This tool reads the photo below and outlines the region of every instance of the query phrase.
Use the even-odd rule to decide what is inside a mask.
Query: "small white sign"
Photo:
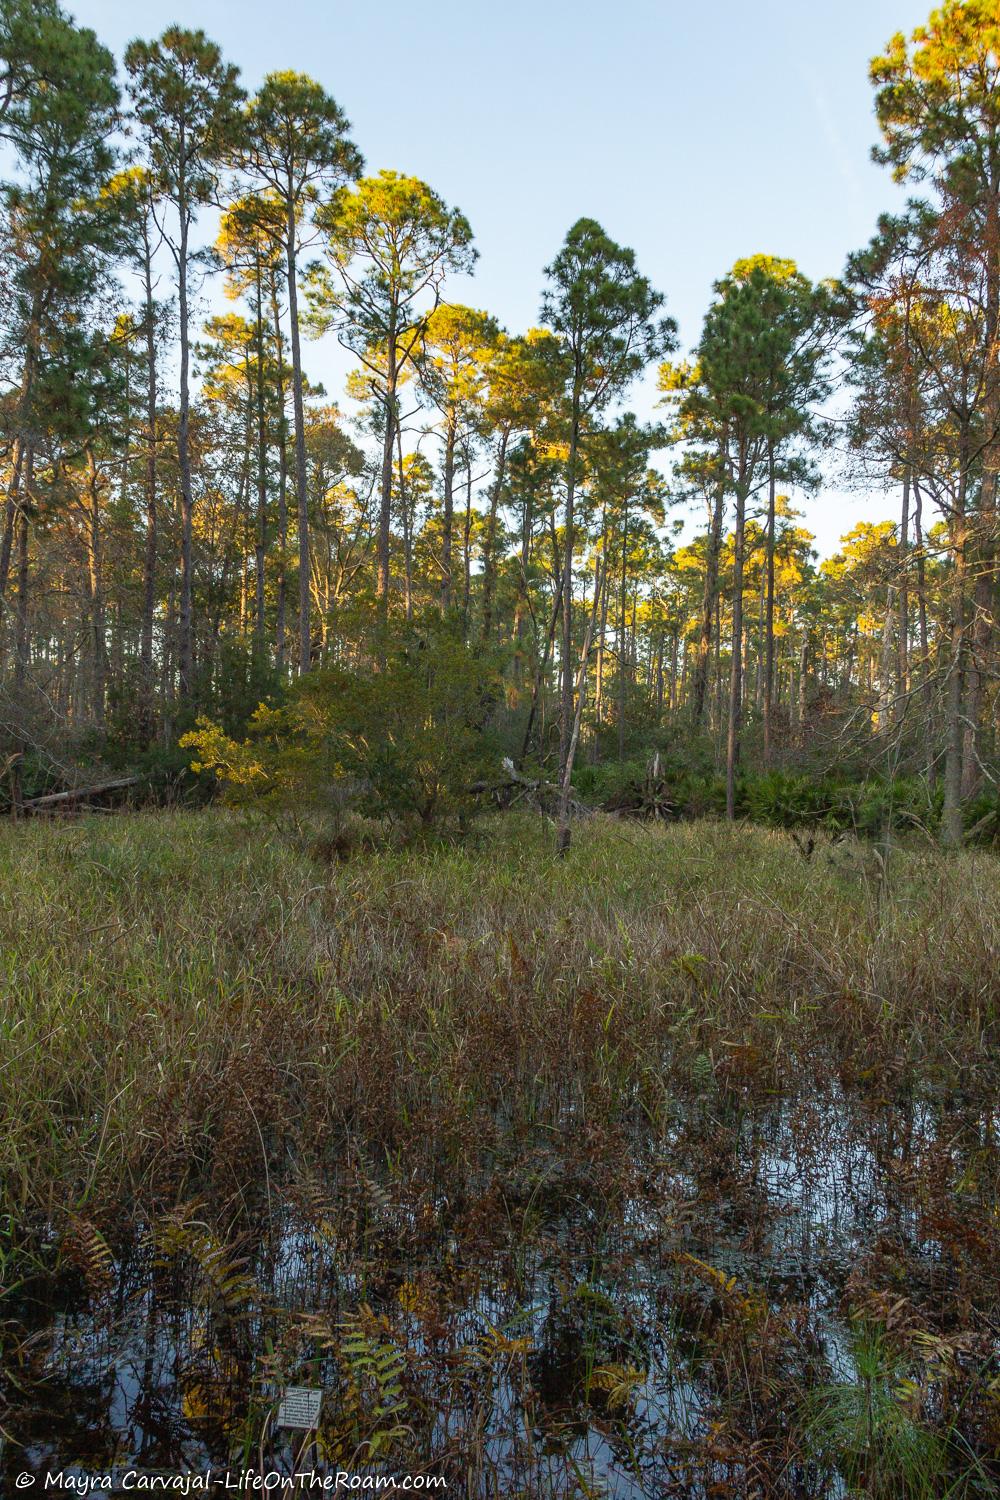
[[[290,1386],[285,1390],[278,1408],[277,1421],[279,1427],[314,1430],[318,1424],[323,1395],[323,1389],[299,1386]]]

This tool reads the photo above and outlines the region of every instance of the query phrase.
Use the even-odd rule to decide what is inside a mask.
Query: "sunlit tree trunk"
[[[471,539],[473,514],[472,499],[473,476],[472,469],[472,456],[470,451],[466,457],[466,500],[463,531],[463,587],[462,608],[463,636],[467,639],[471,596]]]
[[[285,247],[286,251],[289,327],[292,368],[293,423],[299,584],[299,634],[298,671],[307,672],[310,665],[310,571],[308,493],[303,380],[297,290],[295,195],[289,175],[286,209]]]
[[[157,378],[156,317],[153,293],[152,247],[150,241],[148,217],[143,219],[143,274],[147,378],[146,387],[146,448],[144,486],[145,494],[145,538],[143,564],[143,594],[140,651],[141,706],[140,721],[140,741],[145,747],[151,742],[154,731],[153,703],[154,699],[154,628],[158,537],[157,530]]]
[[[566,472],[566,492],[564,516],[565,531],[563,548],[562,585],[561,691],[560,700],[560,785],[565,778],[573,727],[574,683],[572,642],[573,636],[573,589],[572,584],[575,546],[575,497],[581,412],[580,403],[581,374],[578,356],[572,394],[568,461]],[[570,835],[568,820],[562,820],[557,836],[557,852],[562,853],[568,848]]]
[[[256,361],[255,386],[257,515],[254,560],[254,652],[259,661],[264,658],[266,634],[266,561],[268,501],[267,462],[268,439],[265,382],[265,352],[262,267],[259,243],[255,243],[254,271],[255,283],[255,345]]]
[[[510,433],[510,427],[505,425],[500,435],[494,479],[490,494],[490,504],[483,545],[482,610],[481,638],[485,642],[490,641],[493,625],[494,596],[496,584],[496,562],[497,524],[499,504],[505,480],[507,451]]]
[[[739,761],[742,717],[743,667],[743,589],[747,468],[745,446],[741,443],[736,488],[736,500],[732,621],[732,655],[729,698],[726,763],[726,816],[732,821],[736,814],[736,778]]]
[[[91,647],[91,710],[94,721],[99,727],[104,721],[107,667],[106,650],[106,625],[100,520],[100,476],[92,449],[87,448],[87,467],[86,545]]]
[[[456,434],[456,416],[454,408],[449,407],[446,418],[446,433],[442,481],[442,558],[441,603],[442,610],[446,611],[451,607],[453,591],[453,531]]]
[[[765,649],[763,703],[764,733],[764,760],[766,765],[771,765],[773,750],[773,710],[775,655],[774,632],[775,597],[775,528],[776,524],[775,467],[773,444],[768,442],[768,501],[766,551]]]
[[[278,566],[276,584],[276,610],[275,643],[276,662],[280,670],[285,668],[286,646],[287,584],[286,569],[287,545],[287,477],[288,473],[285,401],[285,371],[280,317],[276,286],[272,283],[271,302],[276,354],[277,410],[277,433],[279,464],[277,535],[278,547]]]
[[[713,627],[718,605],[719,581],[719,565],[722,537],[725,487],[724,479],[720,476],[714,495],[706,546],[706,559],[701,618],[701,628],[691,694],[693,720],[696,728],[701,728],[704,722],[713,639]]]
[[[179,610],[179,684],[181,698],[188,698],[193,690],[194,657],[193,586],[193,491],[190,455],[190,340],[188,294],[188,267],[189,217],[186,180],[183,170],[179,178],[177,199],[180,227],[178,254],[178,306],[180,341],[180,388],[178,434],[178,458],[180,478],[181,524],[181,584]]]
[[[946,846],[957,848],[962,845],[964,832],[962,807],[963,787],[963,759],[966,752],[963,716],[965,702],[968,544],[966,515],[968,472],[968,433],[963,431],[960,447],[959,487],[951,530],[951,548],[954,561],[954,574],[951,585],[950,651],[946,683],[945,744],[941,833]]]

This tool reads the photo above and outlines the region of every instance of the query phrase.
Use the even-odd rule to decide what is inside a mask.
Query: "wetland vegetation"
[[[472,224],[424,178],[366,162],[327,83],[288,68],[248,78],[203,31],[176,24],[115,54],[56,0],[0,0],[0,1488],[74,1488],[124,1465],[166,1478],[324,1469],[382,1482],[439,1482],[470,1500],[985,1500],[1000,1493],[1000,751],[1000,0],[945,0],[923,27],[891,38],[870,64],[875,156],[907,191],[821,223],[770,155],[800,141],[810,175],[855,178],[825,94],[851,7],[830,6],[808,52],[813,7],[534,6],[514,69],[487,38],[487,7],[436,5],[394,27],[390,6],[287,5],[281,30],[293,64],[303,17],[335,40],[336,90],[417,159],[435,131],[456,149],[441,178],[494,211],[491,299],[478,306]],[[659,75],[647,96],[612,48],[633,37],[728,107],[684,106]],[[587,170],[558,184],[538,138],[516,166],[514,139],[538,101]],[[768,217],[713,265],[700,251],[711,211],[748,234],[733,188],[743,176]],[[314,1430],[282,1425],[282,1392],[322,1393]],[[246,7],[214,7],[240,56],[256,58]],[[457,164],[476,131],[505,166]],[[686,204],[678,168],[700,151],[705,173]],[[745,175],[736,148],[755,124],[765,145]],[[375,68],[342,44],[351,22],[368,35]],[[494,125],[483,89],[492,68],[506,91]],[[465,38],[470,64],[444,76],[449,47]],[[640,157],[662,124],[665,164]],[[110,32],[129,7],[100,0]],[[763,75],[791,47],[779,88]]]
[[[211,811],[25,825],[0,841],[4,967],[3,1367],[7,1472],[132,1461],[167,1468],[293,1462],[269,1420],[275,1392],[291,1380],[325,1388],[317,1451],[336,1468],[445,1475],[459,1493],[490,1495],[987,1495],[995,1491],[1000,1426],[996,969],[1000,874],[991,854],[941,854],[825,839],[807,860],[788,834],[709,822],[647,828],[598,815],[581,821],[569,856],[556,859],[545,819],[513,813],[482,822],[465,841],[372,846],[346,861],[245,814]]]

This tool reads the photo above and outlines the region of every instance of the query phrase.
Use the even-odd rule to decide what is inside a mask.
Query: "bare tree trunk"
[[[618,713],[617,736],[618,760],[621,764],[625,757],[625,730],[627,695],[626,668],[626,614],[628,523],[628,508],[627,503],[623,503],[619,611],[618,648]]]
[[[189,436],[190,406],[189,384],[190,376],[190,339],[187,284],[189,223],[185,185],[182,178],[178,201],[180,221],[180,241],[178,255],[178,306],[180,330],[180,390],[178,436],[178,455],[180,475],[182,536],[181,545],[181,591],[179,613],[179,689],[182,700],[189,698],[193,690],[194,658],[193,587],[193,496]]]
[[[721,476],[715,492],[707,541],[705,577],[704,581],[701,626],[692,690],[692,716],[696,729],[701,728],[704,721],[715,615],[717,610],[719,586],[719,563],[721,550],[724,504],[724,480]]]
[[[764,698],[763,712],[764,722],[764,760],[766,765],[771,765],[773,746],[774,642],[776,510],[775,483],[775,468],[773,446],[769,441],[768,450],[768,469],[769,479],[768,498],[766,576]]]
[[[140,650],[141,706],[139,738],[144,749],[151,743],[154,729],[153,718],[154,688],[153,639],[156,595],[157,531],[157,371],[155,312],[152,277],[152,254],[147,225],[144,234],[143,266],[145,302],[145,333],[147,366],[145,500],[145,541],[143,575],[143,597]]]
[[[898,627],[896,680],[899,702],[897,716],[901,716],[905,710],[905,697],[909,689],[909,598],[908,581],[909,559],[909,521],[911,486],[911,472],[908,464],[904,474],[900,532],[900,581],[898,595]]]
[[[560,705],[560,781],[565,777],[573,722],[574,677],[572,655],[573,609],[573,569],[575,542],[574,523],[574,510],[580,417],[579,394],[579,371],[574,384],[566,484],[565,529],[563,553],[562,586],[561,692]]]
[[[396,442],[397,470],[400,499],[401,523],[403,535],[404,565],[404,600],[405,618],[408,623],[412,621],[413,615],[413,518],[411,517],[404,472],[401,433],[397,427]]]
[[[941,834],[944,845],[954,848],[961,847],[964,836],[962,805],[964,740],[963,709],[965,697],[965,656],[967,571],[966,496],[967,471],[966,458],[967,448],[963,442],[958,496],[952,532],[952,548],[955,562],[950,635],[950,656],[947,679],[945,745]]]
[[[1000,180],[990,182],[983,233],[986,275],[986,297],[983,422],[984,436],[980,490],[974,528],[967,539],[974,572],[969,584],[969,601],[972,605],[966,648],[966,690],[963,733],[962,797],[970,797],[978,791],[983,781],[981,762],[987,736],[983,708],[994,658],[996,636],[997,482],[1000,465]]]
[[[514,658],[514,681],[520,686],[523,680],[523,645],[525,634],[525,616],[528,611],[528,569],[531,558],[531,544],[533,532],[533,509],[531,495],[527,492],[522,503],[521,528],[521,542],[519,558],[517,601],[515,607],[514,630],[515,651]]]
[[[18,559],[18,600],[16,622],[15,661],[15,685],[19,690],[25,687],[29,658],[29,627],[28,608],[29,586],[29,556],[28,545],[29,525],[26,506],[22,503],[18,514],[17,531]]]
[[[18,599],[15,629],[15,688],[20,695],[26,684],[29,649],[28,613],[29,560],[28,555],[28,521],[26,505],[22,503],[17,513],[18,587]],[[23,730],[16,729],[13,744],[13,757],[11,765],[11,789],[12,817],[19,818],[22,808],[22,775],[23,759],[27,746]],[[31,477],[31,452],[29,448],[27,489],[30,493]]]
[[[924,716],[924,731],[926,762],[928,779],[933,780],[935,757],[933,738],[933,720],[926,593],[925,563],[922,528],[922,492],[918,481],[914,475],[914,526],[916,554],[918,625],[920,657],[921,693]]]
[[[608,610],[608,589],[603,590],[596,650],[595,683],[595,724],[596,728],[592,748],[592,761],[596,764],[599,758],[599,734],[604,722],[604,686],[606,641]],[[605,556],[607,525],[606,508],[602,511],[602,518],[600,540],[601,554]]]
[[[595,576],[594,595],[586,631],[576,683],[574,716],[565,764],[562,769],[558,811],[556,848],[558,857],[564,857],[569,849],[571,841],[569,810],[573,767],[580,731],[590,651],[603,583],[603,568],[599,560]]]
[[[387,344],[388,352],[387,361],[385,404],[385,428],[383,447],[377,557],[376,589],[378,622],[383,638],[388,619],[388,599],[390,576],[391,499],[393,452],[397,418],[396,407],[396,384],[397,380],[396,357],[396,313],[394,309],[390,316]],[[384,643],[379,642],[379,654],[383,653]]]
[[[299,574],[299,639],[298,670],[304,674],[310,667],[310,569],[308,495],[303,382],[297,297],[296,232],[294,200],[290,185],[286,202],[286,245],[290,339],[292,364],[292,381]]]
[[[449,409],[446,418],[446,437],[443,470],[442,550],[441,605],[443,613],[448,610],[452,603],[454,479],[455,467],[456,421],[454,409]]]
[[[11,476],[6,495],[3,532],[0,541],[0,601],[5,600],[19,508],[19,499],[23,466],[25,457],[25,443],[18,437],[15,443]]]
[[[891,585],[887,589],[886,607],[883,625],[882,640],[879,667],[879,691],[877,709],[877,733],[886,734],[891,727],[892,716],[889,711],[893,693],[892,648],[892,629],[894,618],[894,590]]]
[[[529,747],[538,703],[541,697],[541,687],[551,654],[561,610],[563,580],[561,576],[556,586],[552,613],[543,654],[537,664],[533,682],[532,698],[517,766],[523,765]]]
[[[91,619],[91,664],[92,712],[95,723],[100,726],[104,721],[106,685],[106,626],[102,571],[99,495],[99,477],[93,451],[87,450],[89,502],[86,514],[87,524],[87,574]]]
[[[0,607],[6,597],[11,558],[20,506],[19,499],[26,466],[30,468],[33,462],[34,440],[30,432],[30,419],[33,396],[42,307],[41,290],[36,286],[26,331],[25,346],[25,360],[15,419],[13,460],[6,498],[3,531],[0,540]]]
[[[278,497],[278,549],[279,553],[277,582],[275,648],[278,669],[284,671],[286,650],[287,581],[286,574],[287,532],[287,479],[288,471],[285,402],[285,372],[282,344],[282,337],[276,287],[272,283],[271,292],[272,316],[274,324],[276,356],[279,474]]]
[[[30,469],[33,459],[33,449],[18,438],[11,480],[7,492],[2,540],[0,544],[0,660],[3,660],[3,650],[6,633],[6,598],[11,559],[18,533],[18,524],[24,512],[25,503],[21,498],[23,470]]]
[[[746,457],[741,451],[736,496],[736,511],[734,549],[734,578],[732,640],[732,653],[727,740],[726,783],[726,814],[728,819],[735,820],[736,790],[736,776],[739,759],[742,712],[743,581],[745,539]]]
[[[263,317],[263,292],[261,259],[258,247],[255,257],[255,288],[256,386],[255,390],[257,465],[257,520],[254,565],[254,653],[260,660],[264,659],[266,632],[265,605],[267,521],[267,431],[265,385],[265,359]]]
[[[953,604],[946,700],[946,733],[943,784],[944,795],[941,826],[942,840],[947,847],[960,848],[964,835],[962,808],[962,769],[964,740],[962,714],[965,680],[965,563],[956,556],[957,573],[953,584],[955,595]]]
[[[466,455],[466,501],[463,532],[463,591],[462,606],[463,638],[468,638],[468,628],[471,597],[471,539],[473,510],[472,505],[472,455],[470,450]]]
[[[499,503],[505,478],[509,428],[505,427],[502,431],[498,450],[495,474],[490,496],[490,506],[483,548],[483,572],[482,585],[483,593],[481,638],[484,643],[489,640],[492,632],[494,595],[496,580],[496,534]]]

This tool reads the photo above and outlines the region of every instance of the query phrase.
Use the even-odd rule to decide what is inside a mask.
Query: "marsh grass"
[[[570,861],[553,861],[547,826],[534,819],[500,821],[468,843],[371,854],[323,868],[270,825],[214,813],[159,815],[6,829],[0,843],[0,970],[5,1128],[0,1158],[4,1210],[20,1222],[95,1205],[137,1210],[210,1186],[236,1195],[280,1165],[297,1134],[319,1146],[351,1131],[398,1151],[434,1117],[430,1147],[445,1150],[459,1122],[479,1121],[489,1141],[525,1125],[603,1126],[670,1113],[675,1088],[778,1088],[839,1076],[880,1093],[931,1087],[977,1092],[992,1081],[997,1038],[1000,866],[988,856],[894,852],[888,881],[871,848],[839,844],[806,862],[784,834],[706,824],[640,831],[595,817],[582,826]]]
[[[848,1478],[861,1471],[855,1417],[866,1391],[863,1359],[834,1376],[808,1288],[783,1289],[779,1209],[762,1168],[775,1109],[802,1164],[827,1150],[808,1101],[833,1098],[883,1163],[871,1219],[826,1294],[878,1320],[900,1295],[919,1308],[894,1346],[904,1360],[916,1335],[944,1340],[953,1368],[936,1413],[893,1428],[893,1404],[872,1443],[911,1442],[915,1463],[946,1451],[935,1424],[993,1424],[983,1317],[996,1318],[999,1300],[989,1247],[996,1178],[997,986],[1000,868],[992,858],[831,841],[806,858],[785,833],[705,823],[643,829],[598,816],[580,824],[568,859],[554,860],[549,826],[532,816],[499,818],[462,841],[397,848],[376,838],[352,857],[318,860],[314,835],[214,810],[7,828],[0,839],[3,1136],[0,1148],[5,1310],[38,1293],[43,1268],[112,1326],[137,1265],[186,1264],[198,1335],[183,1357],[203,1410],[232,1366],[258,1392],[267,1367],[295,1375],[297,1359],[334,1361],[340,1398],[336,1443],[373,1443],[382,1457],[421,1432],[422,1462],[438,1453],[455,1402],[448,1449],[490,1494],[500,1461],[490,1443],[502,1384],[516,1420],[518,1473],[541,1485],[537,1428],[573,1402],[587,1404],[636,1494],[665,1493],[663,1463],[694,1493],[757,1493],[824,1493],[810,1453]],[[301,1282],[292,1324],[264,1325],[291,1222]],[[656,1421],[646,1381],[658,1341],[691,1365]],[[621,1288],[656,1245],[655,1315]],[[470,1334],[466,1301],[496,1254],[503,1276]],[[909,1239],[894,1248],[883,1219],[893,1201]],[[250,1316],[268,1359],[246,1353],[239,1330]],[[529,1313],[543,1260],[548,1311]],[[258,1441],[252,1402],[237,1442]],[[733,1240],[736,1268],[718,1265],[719,1245]],[[268,1264],[272,1293],[254,1290]],[[563,1478],[580,1460],[566,1448]],[[623,1283],[607,1269],[613,1246]]]

